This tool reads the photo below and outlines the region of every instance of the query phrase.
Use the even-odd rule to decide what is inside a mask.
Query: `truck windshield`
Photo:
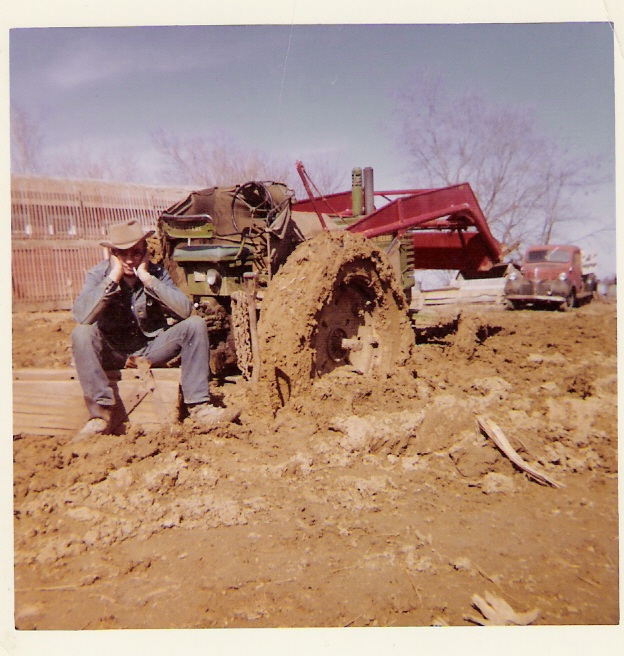
[[[570,252],[566,250],[554,248],[556,249],[536,249],[527,252],[526,259],[526,263],[541,263],[545,262],[556,263],[567,263],[570,259]]]

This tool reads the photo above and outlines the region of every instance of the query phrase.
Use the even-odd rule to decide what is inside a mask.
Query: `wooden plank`
[[[13,383],[14,394],[16,392],[27,397],[36,397],[40,396],[46,399],[51,399],[58,398],[59,395],[68,396],[76,396],[82,399],[83,395],[80,383],[76,380],[58,380],[54,381],[28,380],[15,380]]]
[[[478,304],[499,304],[503,302],[505,298],[503,294],[499,294],[495,295],[483,293],[472,293],[466,294],[445,297],[441,296],[425,296],[424,301],[424,306],[445,305]]]
[[[14,429],[13,434],[16,435],[23,435],[47,437],[58,437],[71,438],[78,432],[73,428],[50,428],[46,426],[33,425],[35,426],[28,427],[18,431]]]
[[[179,384],[174,381],[160,381],[156,380],[154,392],[148,394],[128,415],[130,425],[140,425],[145,427],[158,426],[164,423],[172,423],[177,420],[179,409]],[[119,397],[124,408],[129,407],[129,399],[134,399],[138,384],[127,381],[120,381],[118,385]]]
[[[81,387],[74,369],[44,370],[14,370],[13,391],[13,434],[60,435],[73,434],[79,430],[88,418]],[[136,405],[137,396],[148,390],[140,379],[137,369],[109,372],[109,379],[118,403],[115,411],[128,425],[139,425],[149,430],[177,420],[179,411],[179,369],[151,369],[154,380],[154,393],[148,391],[144,398]]]
[[[34,406],[30,406],[20,412],[20,424],[24,426],[32,426],[37,424],[61,427],[73,427],[88,419],[88,414],[86,408],[83,403],[83,407],[75,406],[75,412],[71,414],[52,413],[45,411],[40,411]]]
[[[179,387],[176,383],[168,382],[163,383],[158,382],[153,394],[149,394],[128,414],[128,424],[140,426],[146,429],[156,429],[165,425],[171,424],[177,422],[179,411],[178,397],[179,393]],[[119,391],[123,402],[124,399],[124,391]]]
[[[85,405],[83,399],[77,397],[74,399],[68,397],[64,397],[64,402],[61,406],[56,398],[56,402],[48,398],[45,403],[41,403],[35,396],[18,395],[13,405],[13,413],[32,414],[65,417],[69,414],[76,414],[75,410],[80,409]]]
[[[88,420],[88,413],[84,401],[82,391],[78,382],[67,381],[53,382],[36,382],[14,381],[13,386],[13,433],[39,434],[52,435],[63,434],[67,431],[75,432]]]
[[[54,369],[35,368],[13,369],[13,381],[78,381],[76,369],[71,367]],[[179,382],[181,373],[179,368],[155,368],[150,370],[156,381],[168,381]],[[125,380],[138,380],[139,376],[138,370],[134,369],[124,369],[106,372],[110,381]]]
[[[163,381],[175,382],[179,383],[181,374],[181,369],[177,368],[154,368],[150,370],[154,378],[158,382]],[[121,380],[135,380],[140,377],[136,369],[125,369],[118,372],[106,372],[109,374],[109,378],[116,374],[121,373]]]
[[[68,381],[77,380],[77,374],[74,368],[45,369],[35,368],[29,368],[27,369],[13,369],[12,376],[14,381],[38,381],[42,382],[47,381]]]
[[[86,412],[81,423],[76,426],[70,425],[63,421],[54,421],[45,415],[25,415],[20,418],[20,423],[19,430],[14,431],[16,435],[20,434],[25,435],[63,435],[69,433],[73,435],[78,432],[89,418]]]

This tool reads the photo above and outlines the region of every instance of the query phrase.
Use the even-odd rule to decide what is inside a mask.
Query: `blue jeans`
[[[105,369],[122,369],[128,357],[132,355],[145,357],[156,367],[164,365],[179,354],[181,358],[181,385],[184,402],[188,404],[202,403],[209,400],[209,345],[207,328],[204,320],[198,316],[192,316],[170,327],[159,334],[144,347],[137,351],[130,353],[117,352],[106,340],[96,324],[81,324],[75,327],[72,333],[72,347],[74,362],[88,409],[92,416],[101,416],[97,406],[114,406],[115,400]]]

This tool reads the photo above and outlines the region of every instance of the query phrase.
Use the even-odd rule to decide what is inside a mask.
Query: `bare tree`
[[[41,128],[41,122],[19,106],[12,104],[10,115],[11,155],[11,169],[13,173],[22,174],[33,174],[42,172],[42,148],[43,138]]]
[[[257,150],[244,148],[227,135],[214,135],[210,137],[193,137],[185,139],[158,129],[152,136],[153,141],[163,160],[163,174],[167,182],[174,184],[194,185],[207,187],[214,186],[227,186],[249,181],[272,181],[283,182],[293,189],[297,197],[302,197],[303,187],[296,172],[295,161],[289,162]],[[305,166],[321,193],[331,193],[339,189],[346,176],[336,174],[336,168],[319,158]]]
[[[85,148],[79,149],[74,148],[67,151],[55,159],[53,174],[66,178],[131,182],[139,182],[140,172],[136,158],[132,155],[107,152],[96,152]]]
[[[158,130],[151,135],[164,163],[163,172],[168,181],[178,184],[205,186],[221,186],[232,185],[242,181],[255,180],[267,180],[284,175],[283,166],[256,151],[245,151],[229,137],[222,135],[210,137],[195,137],[184,139],[174,134],[169,134],[162,130]]]
[[[574,207],[573,199],[581,190],[586,191],[601,181],[596,174],[601,160],[597,157],[580,159],[537,131],[536,122],[531,112],[525,109],[488,105],[475,93],[452,95],[441,76],[419,74],[411,86],[396,94],[397,126],[394,135],[399,148],[407,157],[412,169],[418,171],[421,177],[417,184],[425,186],[446,186],[466,182],[470,183],[494,233],[504,244],[533,240],[548,243],[562,224],[580,218]]]
[[[69,149],[49,162],[44,161],[43,150],[44,137],[42,131],[42,122],[17,105],[11,105],[11,169],[13,173],[27,175],[49,175],[81,179],[125,181],[139,181],[140,171],[135,157],[126,153],[104,152],[95,152],[85,148]]]

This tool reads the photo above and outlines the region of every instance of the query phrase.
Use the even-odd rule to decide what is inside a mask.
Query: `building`
[[[161,212],[188,195],[189,188],[173,188],[95,181],[83,181],[21,176],[11,176],[12,301],[14,309],[68,309],[82,287],[86,271],[104,257],[104,253],[99,241],[106,236],[108,226],[132,218],[138,218],[146,230],[153,229]]]

